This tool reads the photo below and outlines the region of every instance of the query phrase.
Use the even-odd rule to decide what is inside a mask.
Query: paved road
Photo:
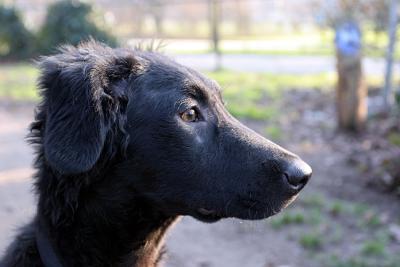
[[[283,56],[261,55],[251,55],[231,54],[222,56],[222,67],[226,69],[238,71],[265,72],[276,74],[292,74],[299,75],[325,73],[335,71],[335,58],[328,56]],[[171,55],[171,57],[183,64],[199,70],[213,70],[215,67],[216,57],[212,54],[200,54],[198,55]],[[363,62],[366,75],[383,75],[385,70],[385,63],[384,59],[374,58],[365,58]],[[395,64],[394,73],[400,73],[400,68],[399,64]]]
[[[305,56],[271,55],[228,54],[223,56],[222,63],[223,68],[232,70],[291,74],[314,74],[335,71],[335,58],[332,56]],[[312,41],[310,41],[310,35],[305,35],[301,36],[293,36],[291,40],[283,39],[253,40],[221,40],[220,46],[223,50],[234,51],[274,51],[278,50],[289,51],[296,51],[300,48],[312,47]],[[171,39],[131,39],[126,43],[132,47],[141,42],[144,46],[147,44],[153,42],[161,44],[161,50],[172,55],[177,51],[181,51],[189,53],[192,51],[208,51],[212,45],[209,40]],[[205,70],[212,70],[215,66],[215,57],[211,54],[207,54],[189,55],[172,56],[180,62],[196,69]],[[383,75],[385,64],[384,59],[365,58],[364,63],[364,67],[367,75]],[[395,72],[399,73],[400,67],[395,65]]]

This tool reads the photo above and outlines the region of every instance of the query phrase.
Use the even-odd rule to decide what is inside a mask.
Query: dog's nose
[[[312,174],[312,170],[310,166],[306,163],[300,159],[295,159],[294,161],[289,164],[288,164],[287,168],[284,173],[286,179],[289,184],[293,189],[297,190],[301,190],[307,183],[311,177]]]

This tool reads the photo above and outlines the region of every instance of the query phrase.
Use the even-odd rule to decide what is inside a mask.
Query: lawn
[[[294,88],[330,88],[334,85],[335,76],[331,74],[324,74],[297,76],[291,75],[262,74],[250,73],[241,73],[229,71],[209,72],[208,76],[219,82],[222,88],[225,101],[228,108],[233,115],[244,118],[248,118],[258,120],[264,120],[272,118],[276,113],[276,108],[273,103],[279,98],[283,89]],[[31,64],[21,63],[19,64],[6,64],[0,66],[0,97],[20,101],[37,101],[39,98],[35,86],[38,75],[38,70]],[[266,106],[266,102],[272,103]]]
[[[280,97],[282,92],[287,89],[294,89],[317,88],[323,90],[328,90],[333,88],[335,83],[336,77],[334,73],[327,73],[308,75],[300,75],[271,74],[265,73],[248,73],[228,71],[211,72],[207,73],[208,76],[216,80],[222,87],[224,97],[227,107],[234,116],[258,120],[266,120],[276,116],[277,109],[275,104]],[[36,89],[36,81],[39,73],[37,69],[34,65],[26,63],[19,63],[17,64],[6,64],[0,65],[0,98],[4,98],[11,99],[15,101],[37,101],[39,98]],[[382,81],[377,77],[368,77],[368,84],[378,86]]]
[[[3,97],[10,98],[16,100],[27,100],[29,101],[38,99],[36,88],[36,80],[38,76],[38,71],[32,64],[22,63],[16,64],[4,64],[0,65],[0,97],[5,98]]]
[[[229,71],[220,71],[207,73],[208,76],[218,81],[223,89],[225,98],[230,102],[235,103],[239,100],[249,101],[253,103],[259,101],[263,96],[267,95],[273,98],[278,96],[281,89],[292,88],[311,88],[309,87],[326,88],[334,85],[335,76],[330,74],[304,75],[305,76],[248,73],[241,73]],[[0,97],[5,97],[17,100],[38,100],[36,89],[36,80],[39,73],[37,69],[33,64],[23,63],[5,64],[0,65]]]
[[[330,74],[324,74],[306,75],[298,76],[294,75],[249,73],[226,71],[208,73],[208,76],[214,79],[220,84],[223,91],[223,95],[228,109],[233,115],[242,118],[247,118],[257,120],[267,120],[276,117],[277,107],[278,101],[281,97],[283,90],[297,88],[313,88],[330,89],[334,84],[335,76]]]
[[[309,29],[288,31],[284,29],[280,29],[277,25],[257,25],[258,33],[245,36],[237,35],[234,31],[230,31],[231,26],[226,25],[222,25],[221,36],[219,47],[222,53],[227,54],[251,54],[274,55],[297,56],[314,55],[333,55],[335,51],[334,43],[335,33],[333,29],[322,29],[315,27]],[[182,28],[188,26],[176,25],[169,25],[166,29],[166,36],[171,37],[158,40],[167,45],[163,48],[166,52],[176,54],[202,54],[212,52],[212,44],[209,38],[207,27],[195,30],[191,29],[188,31]],[[363,42],[363,55],[370,57],[384,57],[386,53],[388,41],[387,35],[384,31],[378,33],[372,30],[372,25],[364,25],[362,40]],[[400,43],[396,43],[395,56],[396,58],[400,57]],[[201,34],[194,37],[193,35],[181,35],[186,31],[190,33],[196,32]],[[125,38],[133,42],[129,34]],[[270,30],[261,31],[262,28]]]

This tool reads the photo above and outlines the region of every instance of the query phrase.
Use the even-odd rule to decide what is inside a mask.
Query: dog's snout
[[[312,170],[310,166],[306,163],[300,159],[295,159],[294,161],[289,163],[287,166],[286,170],[284,171],[284,175],[290,185],[294,189],[300,190],[301,189],[305,186],[311,177],[312,173]]]

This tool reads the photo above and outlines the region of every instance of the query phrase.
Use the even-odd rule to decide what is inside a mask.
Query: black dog
[[[155,266],[159,260],[161,243],[165,232],[179,215],[189,215],[206,222],[214,222],[222,218],[261,219],[274,215],[290,203],[311,177],[311,168],[296,156],[248,129],[228,113],[224,106],[218,85],[195,71],[180,65],[157,53],[125,49],[112,49],[90,41],[78,47],[64,47],[60,54],[43,58],[40,63],[41,72],[40,85],[43,102],[38,107],[35,121],[31,128],[31,141],[37,146],[36,175],[36,191],[39,197],[37,215],[32,223],[25,227],[7,251],[0,266],[55,266]]]

